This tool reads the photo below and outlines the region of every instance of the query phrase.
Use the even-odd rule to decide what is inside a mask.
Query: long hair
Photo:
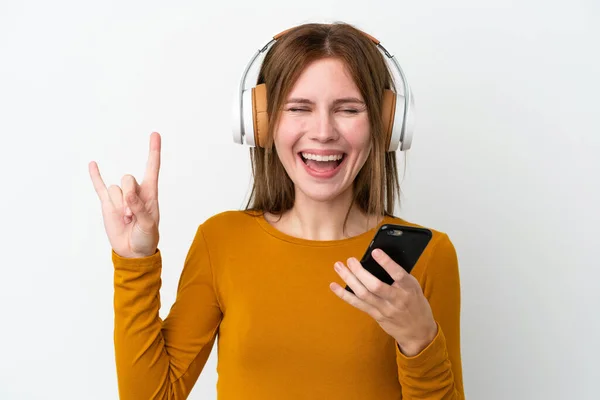
[[[291,89],[307,65],[316,60],[324,58],[336,58],[344,63],[358,88],[366,104],[369,118],[371,141],[371,151],[353,183],[353,203],[369,216],[393,215],[395,200],[400,196],[395,152],[387,152],[382,120],[382,103],[385,88],[395,90],[392,78],[382,55],[371,40],[353,26],[345,23],[327,24],[310,23],[291,28],[273,45],[266,55],[259,73],[257,84],[265,83],[267,88],[267,111],[269,118],[267,145],[249,149],[254,183],[245,210],[280,215],[293,207],[295,198],[294,186],[278,157],[273,138],[280,116],[280,111]]]

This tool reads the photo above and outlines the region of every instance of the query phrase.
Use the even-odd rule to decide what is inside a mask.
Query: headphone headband
[[[394,151],[398,148],[402,151],[409,149],[411,145],[414,121],[414,103],[413,96],[404,73],[395,57],[383,46],[379,40],[365,32],[358,30],[364,35],[376,46],[383,56],[395,83],[400,80],[402,84],[403,94],[396,93],[396,100],[392,103],[394,108],[391,113],[390,132],[388,151]],[[247,144],[253,146],[259,145],[258,141],[255,136],[256,124],[255,112],[249,104],[253,104],[251,91],[245,88],[249,71],[255,64],[260,56],[264,57],[273,45],[283,36],[294,28],[292,27],[277,34],[255,53],[248,63],[243,72],[235,98],[233,113],[234,117],[233,126],[234,142],[241,144]],[[395,126],[394,119],[401,120],[400,126]]]

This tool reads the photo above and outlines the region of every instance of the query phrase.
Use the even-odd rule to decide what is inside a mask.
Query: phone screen
[[[374,249],[378,248],[382,250],[404,269],[410,273],[432,238],[432,232],[425,228],[416,227],[391,224],[385,224],[378,230],[360,262],[364,268],[381,281],[391,285],[394,281],[384,268],[379,265],[370,254]],[[353,292],[346,284],[346,291]]]

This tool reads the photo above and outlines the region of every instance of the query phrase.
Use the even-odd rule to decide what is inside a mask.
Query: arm
[[[429,399],[460,400],[464,399],[460,343],[460,285],[457,255],[454,247],[448,236],[444,234],[436,243],[420,282],[425,296],[429,302],[438,328],[437,334],[431,343],[417,355],[412,357],[406,357],[396,345],[398,370],[404,399]]]
[[[200,226],[187,255],[178,286],[176,299],[163,323],[159,316],[162,261],[160,251],[149,257],[128,259],[121,257],[113,251],[112,256],[114,268],[114,308],[115,316],[114,339],[116,364],[120,399],[185,399],[193,387],[210,354],[222,316],[221,310],[217,296],[207,247]]]

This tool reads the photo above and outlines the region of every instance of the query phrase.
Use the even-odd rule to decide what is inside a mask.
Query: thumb
[[[144,203],[134,191],[133,191],[128,194],[127,198],[127,202],[131,210],[135,216],[140,227],[144,232],[149,233],[151,232],[154,226],[154,221],[146,209]]]

